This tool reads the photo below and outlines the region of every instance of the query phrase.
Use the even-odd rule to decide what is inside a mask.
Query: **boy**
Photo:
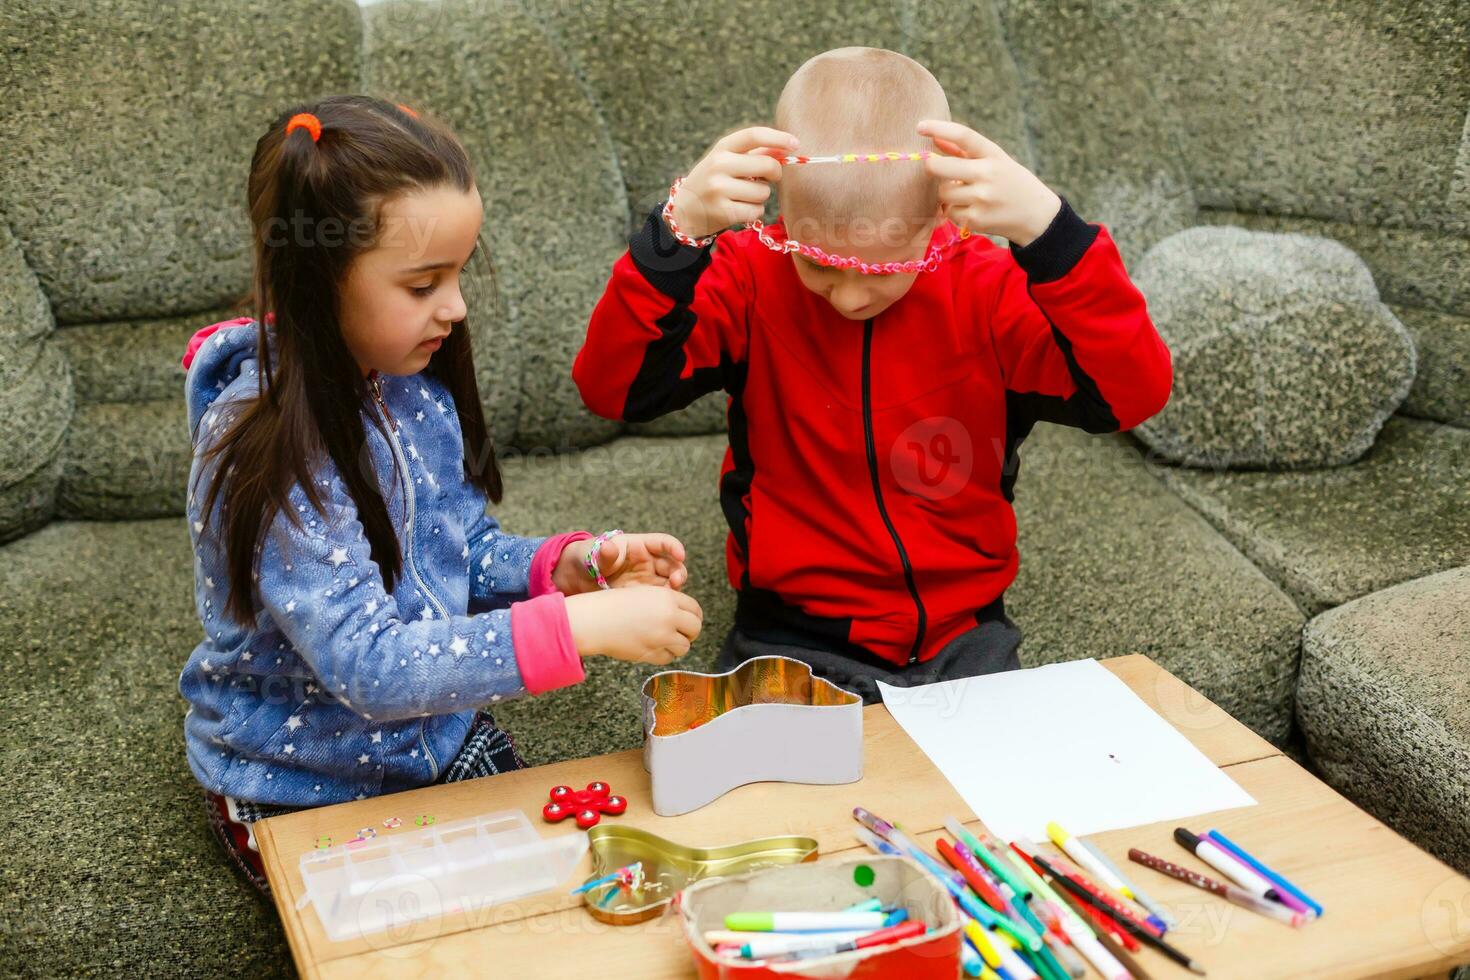
[[[899,686],[1015,668],[1021,633],[1005,613],[1002,595],[1018,569],[1012,496],[1019,444],[1039,419],[1106,433],[1131,428],[1162,409],[1172,381],[1171,361],[1106,229],[1085,223],[1048,187],[984,136],[950,121],[944,90],[923,66],[892,51],[851,47],[817,55],[792,75],[777,104],[776,128],[748,128],[721,139],[678,186],[667,222],[657,207],[615,266],[572,372],[587,407],[604,417],[641,422],[678,409],[716,388],[728,392],[728,450],[720,479],[730,583],[738,592],[736,620],[718,659],[720,671],[767,653],[793,657],[872,703],[878,680]],[[810,155],[938,149],[926,159],[786,166],[779,158]],[[757,221],[774,182],[781,186],[782,221],[769,229],[725,233],[713,249],[691,244],[732,224]],[[778,252],[784,238],[815,247]],[[985,233],[1008,239],[1009,249],[995,246]]]

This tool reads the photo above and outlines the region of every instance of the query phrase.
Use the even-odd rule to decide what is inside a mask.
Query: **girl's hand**
[[[651,586],[666,586],[680,591],[688,580],[684,547],[678,539],[669,534],[620,534],[603,542],[598,559],[604,577],[613,588],[638,585]],[[563,550],[553,574],[553,581],[561,591],[569,596],[598,590],[598,585],[586,570],[584,560],[589,548],[589,541],[572,542]]]
[[[1042,234],[1060,210],[1060,197],[1031,172],[1007,155],[997,144],[966,126],[951,121],[925,120],[916,127],[919,134],[930,137],[944,156],[932,156],[924,162],[927,172],[940,179],[939,198],[947,218],[973,233],[997,234],[1018,247],[1025,247]]]
[[[702,609],[692,597],[668,588],[636,586],[617,590],[602,590],[571,596],[566,601],[566,609],[575,647],[582,657],[601,655],[632,662],[664,665],[687,654],[702,628]]]
[[[782,165],[777,158],[794,152],[797,145],[796,137],[778,130],[757,126],[736,131],[717,141],[684,179],[674,200],[673,217],[681,232],[694,238],[702,238],[734,225],[759,220],[771,191],[770,182],[781,180]]]

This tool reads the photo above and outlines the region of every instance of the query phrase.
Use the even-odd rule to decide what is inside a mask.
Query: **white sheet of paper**
[[[1213,811],[1255,805],[1255,800],[1107,669],[1089,659],[905,688],[878,684],[886,707],[992,832],[1007,842],[1023,836],[1044,843],[1046,823],[1054,820],[1074,836],[1177,819]]]

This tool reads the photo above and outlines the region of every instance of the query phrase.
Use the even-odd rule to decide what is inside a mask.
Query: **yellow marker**
[[[1135,899],[1131,890],[1086,847],[1081,840],[1070,835],[1057,823],[1049,822],[1046,828],[1048,836],[1054,844],[1081,867],[1094,875],[1100,883],[1130,899]]]
[[[988,967],[1001,966],[1002,959],[991,943],[991,937],[977,921],[967,917],[964,923],[964,930]]]

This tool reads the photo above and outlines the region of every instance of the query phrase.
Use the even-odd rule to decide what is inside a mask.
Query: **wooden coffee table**
[[[564,889],[470,913],[457,912],[338,944],[328,940],[313,909],[296,910],[303,889],[298,862],[322,834],[344,842],[366,825],[381,829],[385,817],[400,816],[405,833],[422,813],[442,822],[505,809],[521,809],[548,835],[579,831],[540,823],[539,814],[550,786],[604,780],[631,802],[627,814],[613,819],[692,845],[715,845],[768,835],[799,834],[817,838],[824,858],[860,853],[850,809],[857,804],[905,824],[911,835],[931,845],[950,814],[976,827],[975,815],[881,705],[865,708],[865,779],[839,787],[767,783],[743,786],[700,810],[673,819],[654,815],[639,750],[628,751],[285,815],[256,823],[255,832],[299,973],[310,978],[434,977],[470,973],[489,976],[689,978],[694,975],[691,957],[672,915],[632,927],[613,927],[594,921],[566,891],[587,875],[588,857]],[[1090,836],[1179,920],[1169,938],[1219,978],[1443,977],[1454,965],[1470,962],[1470,882],[1352,804],[1219,708],[1147,658],[1136,654],[1102,662],[1254,797],[1259,805],[1185,820],[1192,829],[1215,827],[1241,842],[1323,904],[1325,916],[1301,930],[1290,929],[1126,861],[1127,848],[1135,846],[1205,872],[1209,870],[1171,841],[1175,821]],[[1154,978],[1193,976],[1147,948],[1138,961]]]

